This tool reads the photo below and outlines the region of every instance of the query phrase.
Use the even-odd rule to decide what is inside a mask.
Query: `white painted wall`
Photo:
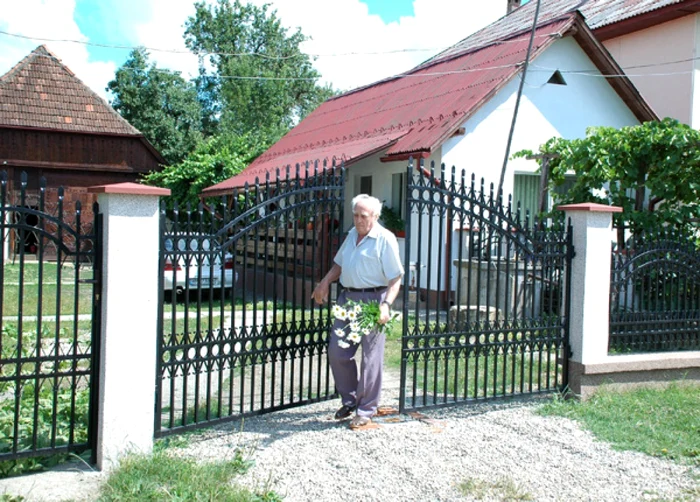
[[[571,37],[558,41],[532,63],[527,74],[510,152],[512,154],[523,149],[537,150],[539,146],[552,137],[557,136],[569,139],[585,136],[586,129],[590,126],[606,126],[621,127],[640,123],[617,94],[600,74],[584,52]],[[465,135],[452,138],[442,146],[442,161],[448,165],[454,165],[476,175],[497,186],[499,180],[520,79],[511,82],[464,124]],[[512,194],[514,173],[536,172],[537,162],[522,159],[508,161],[508,170],[504,180],[504,194]],[[546,84],[553,72],[558,69],[562,74],[568,85]],[[585,71],[595,76],[585,76],[571,71]]]
[[[695,27],[694,48],[693,55],[694,57],[692,79],[692,93],[691,116],[691,120],[689,125],[696,129],[700,128],[700,58],[697,57],[700,55],[700,15],[695,15]]]
[[[698,39],[700,15],[692,14],[684,17],[626,35],[605,41],[604,45],[629,76],[642,95],[661,118],[671,117],[697,128],[700,124],[700,104],[695,96],[700,96],[697,82],[700,69],[700,62],[692,60],[698,56],[699,43]]]

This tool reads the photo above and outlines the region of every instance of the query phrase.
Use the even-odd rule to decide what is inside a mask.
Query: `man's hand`
[[[311,297],[319,306],[328,301],[330,285],[340,277],[342,269],[338,264],[334,264],[328,272],[316,286],[312,293]]]
[[[315,300],[318,305],[321,305],[327,302],[328,298],[329,290],[329,286],[325,281],[321,281],[315,288],[312,293],[311,298]]]
[[[390,320],[391,316],[390,308],[388,304],[388,303],[383,302],[381,303],[380,304],[380,317],[378,323],[383,325],[385,324]]]

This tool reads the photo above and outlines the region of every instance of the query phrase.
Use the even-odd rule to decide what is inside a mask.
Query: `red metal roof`
[[[280,170],[279,177],[284,179],[287,166],[289,165],[292,177],[298,164],[302,173],[308,161],[310,170],[314,170],[314,163],[318,162],[319,169],[323,168],[324,161],[328,168],[342,164],[346,165],[363,157],[384,149],[406,132],[397,130],[389,133],[370,136],[361,136],[344,141],[340,139],[333,140],[305,148],[300,148],[293,151],[283,151],[278,154],[266,152],[266,160],[261,157],[238,175],[225,181],[207,188],[207,195],[229,192],[232,188],[255,184],[257,178],[263,184],[266,178],[266,174],[270,173],[270,180],[274,181],[277,175],[277,169]]]
[[[530,34],[522,34],[503,43],[492,44],[459,57],[422,67],[403,76],[389,79],[331,99],[324,103],[237,176],[206,189],[203,195],[212,195],[254,182],[256,175],[262,181],[266,173],[299,162],[319,160],[343,160],[347,165],[367,155],[386,149],[387,156],[430,151],[452,135],[461,124],[519,71],[519,65],[524,61]],[[574,21],[574,15],[565,19],[539,28],[533,50],[535,56],[568,29]]]
[[[77,132],[141,136],[140,132],[126,121],[110,106],[79,79],[52,53],[42,44],[4,75],[0,76],[0,126],[37,128],[44,129]]]
[[[253,182],[256,176],[263,180],[266,172],[304,161],[343,159],[347,165],[367,155],[386,149],[384,156],[387,160],[403,158],[409,154],[429,153],[444,142],[475,112],[518,73],[526,55],[536,2],[531,1],[403,75],[386,79],[328,100],[320,106],[240,174],[205,190],[203,195],[214,195]],[[592,35],[576,9],[594,16],[598,23],[622,16],[626,4],[634,12],[646,12],[656,4],[683,3],[680,0],[542,0],[532,54],[532,60],[557,39],[571,32],[587,51],[601,53],[592,56],[599,63],[600,70],[618,75],[621,71]],[[627,79],[612,79],[611,84],[642,121],[656,117]]]

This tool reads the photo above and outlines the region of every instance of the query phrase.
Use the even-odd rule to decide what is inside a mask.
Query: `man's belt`
[[[361,288],[343,288],[346,290],[352,292],[366,293],[370,292],[377,293],[375,292],[380,292],[386,289],[388,287],[386,286],[377,286],[379,287]]]

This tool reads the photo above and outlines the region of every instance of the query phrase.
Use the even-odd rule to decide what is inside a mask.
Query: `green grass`
[[[0,502],[22,502],[26,499],[22,496],[18,496],[12,495],[5,493],[4,493],[0,495]]]
[[[558,396],[539,409],[541,414],[567,417],[578,421],[600,439],[610,443],[617,449],[638,451],[651,455],[700,466],[700,385],[678,382],[663,389],[655,388],[644,388],[628,391],[618,392],[602,387],[589,399],[583,402]]]
[[[41,292],[37,283],[25,283],[22,292],[22,301],[20,306],[20,289],[18,284],[6,282],[3,286],[2,316],[17,316],[21,307],[23,316],[38,316],[38,301],[40,292],[42,304],[41,316],[49,316],[57,314],[56,301],[57,295],[60,295],[59,313],[63,315],[71,315],[75,313],[75,300],[76,294],[75,283],[69,284],[62,283],[60,287],[55,283],[42,285]],[[92,298],[93,284],[80,284],[78,288],[78,314],[92,314]]]
[[[457,400],[491,397],[557,389],[562,377],[562,367],[557,361],[557,348],[543,348],[534,352],[525,352],[514,343],[515,353],[506,353],[493,347],[487,355],[483,352],[476,357],[473,346],[469,356],[462,353],[458,355],[449,349],[440,351],[440,336],[427,336],[416,339],[420,347],[429,346],[431,350],[430,357],[426,359],[426,352],[413,354],[407,364],[407,382],[416,381],[416,398],[420,399],[423,395],[428,401]],[[397,370],[401,369],[403,325],[399,324],[387,336],[385,350],[385,362],[386,366]],[[416,330],[409,318],[409,332]],[[514,342],[523,335],[518,334],[512,337]]]
[[[19,258],[13,263],[5,263],[3,270],[4,272],[3,283],[19,283],[20,271]],[[23,279],[25,283],[37,283],[40,269],[38,262],[25,262],[23,272]],[[56,282],[59,268],[55,262],[43,262],[41,270],[43,281]],[[71,264],[67,264],[60,268],[61,282],[74,282],[75,276],[75,267]],[[92,269],[90,265],[80,268],[80,278],[85,279],[92,278]]]
[[[244,473],[252,465],[239,450],[233,460],[210,462],[206,463],[169,454],[167,450],[155,449],[152,455],[127,457],[109,477],[102,487],[98,501],[103,502],[130,501],[161,501],[168,500],[191,501],[252,502],[274,502],[282,500],[279,496],[265,487],[256,492],[238,486],[235,481],[236,477]]]
[[[457,485],[458,489],[463,496],[479,500],[523,501],[534,500],[531,494],[523,489],[511,479],[502,477],[497,479],[485,480],[474,478],[469,478]]]
[[[2,316],[17,316],[21,308],[23,316],[33,316],[38,315],[38,297],[41,290],[42,306],[41,316],[53,315],[57,314],[56,299],[60,293],[60,304],[58,309],[60,314],[74,314],[76,291],[75,285],[76,271],[72,265],[66,265],[59,268],[55,262],[45,262],[41,264],[34,262],[29,262],[21,269],[18,263],[7,263],[3,265],[3,295]],[[90,314],[92,307],[92,298],[93,284],[82,283],[78,287],[78,314]],[[92,279],[93,273],[89,265],[79,270],[79,279]],[[21,306],[19,300],[20,286],[20,278],[23,286]],[[41,271],[43,287],[39,289],[39,277]]]
[[[403,330],[403,322],[401,321],[394,326],[386,335],[385,348],[385,365],[390,368],[397,370],[400,370],[401,364],[401,358],[402,342],[401,342]]]

